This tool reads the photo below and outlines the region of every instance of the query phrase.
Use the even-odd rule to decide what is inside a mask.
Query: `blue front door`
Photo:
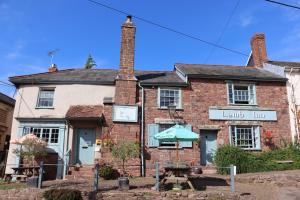
[[[200,148],[201,154],[201,165],[209,165],[213,164],[213,160],[215,153],[217,149],[217,131],[213,130],[201,130],[200,132],[201,144]]]
[[[81,129],[77,129],[77,163],[82,164],[93,164],[94,162],[94,157],[95,139],[95,129],[91,129],[86,128],[84,129],[79,128]]]

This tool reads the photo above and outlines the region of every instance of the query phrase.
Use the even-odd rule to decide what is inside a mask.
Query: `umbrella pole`
[[[179,143],[177,139],[176,148],[176,152],[177,164],[178,166],[179,158]]]

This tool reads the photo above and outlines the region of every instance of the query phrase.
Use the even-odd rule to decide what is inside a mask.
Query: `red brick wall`
[[[227,99],[227,86],[224,80],[213,80],[204,79],[200,80],[190,80],[190,86],[182,89],[182,110],[178,110],[177,113],[183,118],[185,122],[192,125],[193,131],[199,133],[199,129],[201,125],[219,125],[220,129],[217,136],[217,141],[218,145],[225,143],[229,144],[228,121],[217,121],[210,120],[208,115],[210,106],[228,106]],[[262,129],[271,130],[275,138],[275,142],[278,146],[282,137],[290,142],[290,134],[288,108],[285,83],[256,83],[256,89],[258,106],[275,109],[277,112],[278,121],[274,122],[260,122]],[[154,118],[170,118],[168,110],[159,109],[157,106],[157,88],[145,88],[145,143],[147,146],[147,125],[154,123]],[[174,159],[176,155],[176,150],[151,148],[146,148],[146,163],[147,175],[152,172],[150,169],[156,160],[161,162]],[[184,150],[180,149],[180,159],[190,162],[193,164],[199,164],[200,160],[200,150],[198,145],[195,141],[192,148],[185,148]],[[265,136],[261,133],[261,139]],[[262,147],[265,148],[265,147],[262,141]]]

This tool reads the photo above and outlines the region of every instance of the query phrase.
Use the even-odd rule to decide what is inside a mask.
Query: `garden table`
[[[187,182],[189,186],[192,190],[195,190],[189,178],[190,178],[191,167],[186,164],[187,163],[179,162],[167,162],[164,168],[165,170],[164,174],[164,178],[160,181],[161,185],[166,184],[164,183],[168,180],[174,180],[178,182],[178,181]]]
[[[14,171],[13,175],[21,175],[32,176],[34,171],[35,176],[36,175],[40,174],[39,173],[39,168],[41,167],[37,166],[35,167],[16,167],[12,168]]]

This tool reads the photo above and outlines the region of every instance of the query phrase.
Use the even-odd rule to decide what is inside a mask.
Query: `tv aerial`
[[[50,58],[50,62],[52,66],[53,64],[53,59],[55,55],[60,49],[54,49],[56,50],[52,50],[47,53]]]

